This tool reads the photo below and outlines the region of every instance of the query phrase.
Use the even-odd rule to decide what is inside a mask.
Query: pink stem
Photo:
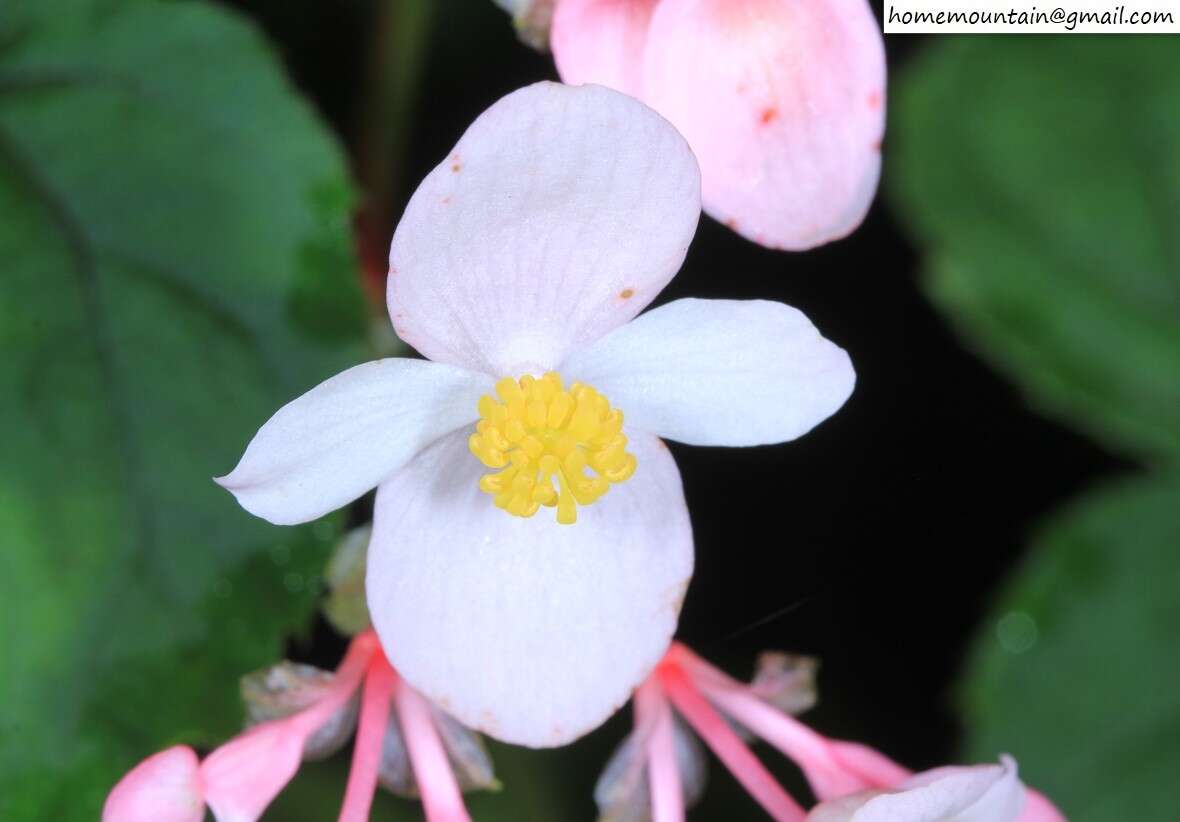
[[[720,709],[790,758],[803,770],[813,790],[821,801],[875,787],[884,787],[866,778],[855,769],[845,764],[837,753],[835,744],[797,720],[765,702],[744,688],[701,684],[707,698]],[[897,765],[899,779],[904,779],[907,773]]]
[[[372,803],[376,789],[385,733],[388,725],[392,696],[397,676],[379,649],[371,660],[365,679],[358,729],[354,748],[353,761],[339,818],[340,822],[366,822],[369,818]]]
[[[394,692],[394,702],[416,782],[428,822],[470,822],[456,779],[436,728],[429,703],[406,683],[400,680]]]
[[[780,822],[802,822],[806,815],[804,809],[791,798],[705,698],[700,695],[682,670],[676,664],[667,664],[659,670],[660,679],[674,705],[734,776],[772,818]]]
[[[370,661],[375,653],[380,653],[380,645],[374,632],[367,631],[358,635],[352,640],[344,658],[337,668],[331,684],[322,698],[313,705],[286,720],[305,737],[310,736],[334,715],[349,700],[367,671]]]
[[[640,734],[647,733],[644,743],[646,750],[651,797],[653,822],[683,822],[685,818],[684,798],[675,746],[673,720],[671,709],[656,677],[651,677],[639,687],[635,695],[636,726]]]

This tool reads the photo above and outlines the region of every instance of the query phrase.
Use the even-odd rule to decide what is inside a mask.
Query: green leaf
[[[283,635],[307,621],[335,524],[281,530],[249,516],[209,478],[230,470],[254,430],[284,402],[360,357],[364,314],[349,246],[348,211],[351,197],[342,156],[308,107],[295,96],[260,34],[233,15],[201,3],[71,2],[5,4],[0,14],[0,243],[4,251],[0,316],[0,426],[5,433],[0,493],[0,819],[93,819],[109,785],[137,760],[173,741],[215,741],[238,729],[237,676],[280,657]]]
[[[1050,795],[1075,822],[1133,819],[1139,822],[1166,822],[1176,817],[1174,787],[1180,768],[1180,660],[1176,638],[1180,625],[1180,475],[1126,482],[1088,496],[1049,523],[1036,541],[1030,562],[1004,595],[977,642],[966,684],[970,759],[983,761],[1007,750],[1017,758],[1025,781]]]
[[[891,181],[897,202],[928,254],[928,292],[965,336],[1021,385],[1038,407],[1077,426],[1116,449],[1156,461],[1180,457],[1180,237],[1175,226],[1180,200],[1180,52],[1169,38],[991,37],[942,39],[903,73],[896,96]]]

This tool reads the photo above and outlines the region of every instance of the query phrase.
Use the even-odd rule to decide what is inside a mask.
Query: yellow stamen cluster
[[[566,390],[558,373],[548,372],[542,377],[503,378],[495,385],[500,401],[485,394],[478,403],[480,419],[469,441],[470,450],[486,467],[502,470],[482,476],[478,487],[494,497],[495,505],[515,516],[532,517],[542,505],[556,508],[557,523],[574,524],[577,505],[589,505],[605,494],[611,484],[623,482],[633,474],[637,465],[635,456],[626,452],[627,438],[622,432],[623,412],[612,408],[606,398],[589,385],[574,383]]]

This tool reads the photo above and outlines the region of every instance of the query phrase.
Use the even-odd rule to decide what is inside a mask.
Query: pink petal
[[[699,169],[685,141],[668,122],[636,100],[598,86],[570,87],[544,82],[516,91],[497,102],[475,121],[444,162],[427,176],[409,203],[391,244],[388,298],[392,323],[401,338],[431,359],[505,376],[556,368],[569,350],[589,343],[635,316],[670,280],[682,263],[699,218]]]
[[[321,700],[311,707],[287,718],[257,725],[213,751],[201,764],[200,771],[206,801],[219,822],[254,822],[295,774],[301,761],[305,741],[329,720],[351,697],[378,646],[375,635],[370,631],[355,637],[330,686]]]
[[[564,744],[594,728],[620,707],[661,658],[675,629],[683,594],[692,571],[692,537],[679,474],[667,447],[650,435],[625,430],[639,465],[633,477],[611,488],[601,500],[579,509],[576,525],[560,525],[544,511],[529,519],[509,516],[476,487],[486,469],[470,453],[464,433],[452,434],[432,446],[379,488],[366,579],[370,612],[391,663],[410,684],[463,723],[505,741],[536,747]]]
[[[304,741],[309,732],[292,717],[255,726],[214,751],[201,765],[201,776],[206,788],[206,799],[218,822],[255,822],[295,774],[301,761]]]
[[[119,781],[108,796],[103,808],[102,822],[200,822],[204,817],[204,804],[201,794],[197,757],[193,750],[185,746],[176,746],[153,755],[136,766]]]
[[[550,33],[550,44],[559,73],[563,81],[572,85],[593,83],[606,86],[641,98],[644,49],[649,24],[658,0],[562,0],[557,6]]]
[[[704,210],[746,237],[768,247],[802,250],[845,236],[862,221],[875,192],[880,166],[880,145],[884,128],[885,61],[882,34],[867,0],[662,0],[653,15],[646,45],[642,99],[673,122],[689,142],[702,167]]]

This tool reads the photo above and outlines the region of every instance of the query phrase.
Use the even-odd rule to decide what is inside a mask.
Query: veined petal
[[[564,744],[597,726],[621,705],[666,651],[692,569],[691,531],[678,471],[667,448],[653,437],[629,431],[630,448],[639,461],[635,475],[580,511],[576,525],[562,526],[549,517],[516,518],[498,509],[476,485],[485,469],[469,454],[465,436],[458,432],[436,443],[379,488],[368,565],[368,599],[372,618],[390,661],[411,685],[464,723],[507,742],[537,747]]]
[[[562,0],[555,11],[550,32],[550,44],[558,71],[563,81],[572,85],[591,83],[602,85],[642,98],[643,53],[651,18],[658,0]]]
[[[682,262],[699,218],[699,170],[686,142],[668,122],[636,100],[599,86],[569,87],[545,81],[517,91],[498,101],[474,122],[445,161],[426,177],[407,207],[391,244],[388,296],[391,319],[399,336],[427,357],[503,376],[552,369],[571,348],[586,344],[633,317],[668,283]]]
[[[571,378],[591,383],[621,409],[629,426],[689,444],[743,446],[782,442],[801,436],[841,407],[851,392],[856,378],[847,353],[823,337],[801,312],[777,302],[682,299],[652,310],[569,358],[561,370]]]
[[[653,15],[645,49],[643,100],[672,121],[687,138],[702,167],[704,210],[746,237],[768,247],[803,250],[843,236],[860,224],[876,190],[884,125],[885,62],[882,33],[866,0],[662,0]]]
[[[232,493],[247,511],[279,525],[310,521],[353,500],[381,482],[432,441],[476,419],[479,396],[491,390],[492,382],[486,375],[450,366],[409,359],[387,359],[358,365],[331,378],[280,409],[256,434],[235,470],[216,481]]]
[[[194,750],[185,746],[175,746],[149,757],[126,774],[112,790],[105,803],[102,814],[102,822],[200,822],[204,817],[204,807],[198,773],[198,760]]]

